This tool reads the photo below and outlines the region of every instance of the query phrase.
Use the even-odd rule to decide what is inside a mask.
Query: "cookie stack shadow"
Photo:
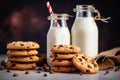
[[[39,57],[37,57],[38,52],[37,49],[41,46],[37,43],[32,41],[25,41],[27,42],[19,41],[14,41],[8,44],[7,45],[7,49],[8,49],[7,53],[8,55],[8,59],[6,64],[6,68],[8,69],[17,70],[25,70],[32,69],[36,68],[36,63],[39,59]]]
[[[66,45],[55,45],[51,48],[51,52],[52,52],[50,56],[52,60],[51,63],[51,70],[55,72],[74,72],[78,70],[73,64],[72,59],[72,57],[78,55],[79,51],[80,53],[80,48],[76,46],[68,45],[70,46]]]

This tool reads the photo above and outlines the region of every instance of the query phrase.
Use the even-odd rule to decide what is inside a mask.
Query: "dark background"
[[[6,54],[7,49],[6,48],[6,44],[12,41],[17,41],[19,40],[26,41],[30,40],[38,42],[40,45],[41,46],[39,50],[40,53],[46,53],[46,37],[50,22],[47,18],[49,16],[49,12],[46,6],[46,1],[48,0],[0,0],[0,54]],[[118,28],[119,28],[120,24],[119,9],[118,9],[120,4],[119,4],[118,0],[77,0],[49,0],[53,9],[54,13],[67,13],[75,17],[69,19],[67,23],[70,30],[71,28],[75,18],[76,13],[72,11],[74,7],[75,9],[76,5],[83,4],[90,4],[95,6],[100,12],[103,17],[111,17],[111,20],[110,18],[109,23],[105,23],[100,21],[96,21],[99,31],[99,52],[103,51],[117,47],[120,47],[120,32]]]

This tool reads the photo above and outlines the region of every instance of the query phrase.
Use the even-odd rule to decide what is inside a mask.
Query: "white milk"
[[[93,58],[97,56],[98,52],[98,31],[97,26],[95,22],[93,17],[77,17],[75,20],[74,24],[73,24],[71,32],[72,34],[72,45],[75,45],[80,47],[81,49],[81,53],[83,53],[87,54],[92,57],[93,57]]]
[[[50,58],[51,50],[50,52],[51,47],[55,44],[68,44],[69,46],[70,42],[70,34],[68,28],[69,27],[50,27],[50,28],[47,35],[47,62],[49,66],[52,59]]]

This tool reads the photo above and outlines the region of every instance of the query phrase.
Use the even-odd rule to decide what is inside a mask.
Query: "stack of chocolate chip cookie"
[[[74,65],[72,61],[73,56],[74,56],[78,55],[78,51],[79,53],[81,49],[79,47],[70,45],[55,45],[51,48],[51,52],[52,52],[50,56],[53,60],[51,62],[51,66],[52,64],[51,70],[57,72],[73,72],[77,70],[78,70]]]
[[[8,69],[21,70],[34,69],[36,67],[36,63],[39,59],[39,57],[37,57],[38,51],[36,50],[40,47],[38,43],[31,41],[25,41],[27,42],[23,41],[14,41],[8,44],[7,45],[8,52],[7,50],[8,58],[8,60],[6,64],[6,68]]]

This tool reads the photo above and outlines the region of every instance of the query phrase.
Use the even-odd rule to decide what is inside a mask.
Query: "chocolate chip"
[[[63,46],[63,45],[59,45],[58,48],[64,47]]]
[[[17,77],[18,75],[19,74],[15,73],[14,72],[13,77]]]
[[[29,71],[26,71],[25,74],[29,74]]]
[[[63,45],[59,45],[59,47],[63,47]]]
[[[57,54],[55,54],[54,56],[56,59],[57,55]]]
[[[82,58],[85,58],[83,55]]]
[[[24,46],[24,44],[20,44],[20,46]]]
[[[34,47],[34,44],[31,45]]]
[[[46,72],[43,76],[46,77],[47,77],[47,76]]]
[[[32,66],[32,68],[35,68],[35,66]]]
[[[10,70],[5,71],[9,73],[10,73]]]
[[[27,46],[28,50],[30,47],[31,46]]]
[[[90,70],[87,69],[86,72],[89,73],[90,73]]]
[[[53,45],[53,47],[56,47],[56,45]]]
[[[30,59],[33,59],[31,56]]]
[[[14,67],[16,64],[13,63],[11,66],[12,67]]]
[[[73,50],[75,49],[71,46],[71,47],[68,48],[72,50]]]
[[[49,71],[50,69],[48,65],[46,64],[44,64],[43,67],[44,71]]]
[[[95,68],[96,66],[97,68],[97,64],[93,64]]]
[[[81,57],[80,59],[79,57],[79,61],[82,61]]]
[[[115,72],[116,72],[120,71],[120,66],[119,66],[115,68]]]
[[[50,69],[50,74],[53,74],[55,72],[51,70]]]
[[[37,70],[37,73],[41,73],[40,70]]]
[[[86,67],[91,68],[93,68],[89,65]]]
[[[110,71],[105,71],[104,75],[107,75],[109,72]]]
[[[87,61],[88,59],[86,57],[82,56],[83,59]]]
[[[39,67],[38,70],[42,70],[42,67]]]
[[[81,77],[83,74],[81,71],[80,73]]]

